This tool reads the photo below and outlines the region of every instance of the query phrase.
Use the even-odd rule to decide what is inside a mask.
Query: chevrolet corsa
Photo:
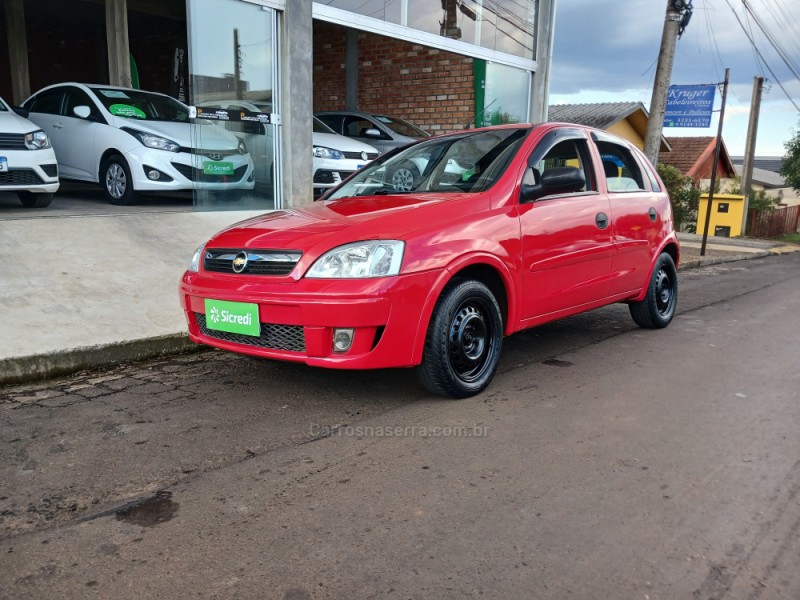
[[[675,314],[678,291],[676,266],[679,254],[668,195],[654,168],[635,146],[606,132],[575,125],[550,123],[476,129],[428,139],[387,154],[360,170],[312,206],[269,213],[223,230],[196,251],[179,287],[192,341],[243,354],[333,368],[359,369],[415,366],[422,385],[435,394],[460,398],[477,394],[489,385],[498,367],[504,335],[615,302],[627,302],[634,322],[645,328],[666,328]]]

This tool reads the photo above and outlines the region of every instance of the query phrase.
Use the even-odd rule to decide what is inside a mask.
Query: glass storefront
[[[529,98],[529,92],[531,85],[531,74],[527,71],[505,65],[474,59],[476,114],[476,127],[484,126],[528,122],[530,113]]]
[[[198,184],[194,194],[194,205],[203,210],[250,209],[265,210],[280,207],[279,188],[279,137],[277,12],[270,7],[240,0],[188,0],[189,42],[189,104],[196,107],[193,130],[194,175]]]
[[[324,5],[395,24],[457,40],[531,60],[535,59],[535,37],[538,0],[328,0]]]

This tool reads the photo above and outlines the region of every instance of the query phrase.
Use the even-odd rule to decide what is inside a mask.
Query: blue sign
[[[710,127],[716,87],[715,85],[673,85],[669,87],[664,122],[664,127],[690,127],[705,128]]]

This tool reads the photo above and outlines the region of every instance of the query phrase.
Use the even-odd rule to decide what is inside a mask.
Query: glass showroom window
[[[529,102],[531,82],[530,72],[509,66],[474,59],[475,75],[476,126],[484,126],[525,122],[529,120],[530,109]]]
[[[531,60],[535,59],[535,37],[538,0],[327,0],[325,5],[418,30],[468,43]]]
[[[190,26],[190,84],[191,104],[197,108],[194,131],[193,149],[196,159],[192,172],[196,186],[194,197],[196,206],[206,209],[268,209],[279,208],[277,178],[280,174],[278,154],[277,98],[277,11],[266,6],[239,0],[190,0],[188,7]]]

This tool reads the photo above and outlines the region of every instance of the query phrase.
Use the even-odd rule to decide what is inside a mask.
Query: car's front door
[[[57,151],[57,157],[65,177],[87,181],[97,181],[99,170],[99,157],[95,147],[95,140],[99,129],[106,126],[97,122],[101,118],[99,110],[86,92],[78,88],[69,86],[64,88],[65,96],[62,115],[59,121],[60,131],[60,147]],[[82,119],[73,112],[76,106],[89,106],[92,115],[87,119]]]
[[[530,156],[524,182],[537,184],[548,170],[567,166],[581,169],[586,183],[581,191],[544,196],[531,201],[522,200],[519,208],[521,232],[523,299],[523,319],[536,319],[589,304],[608,296],[613,246],[610,208],[607,195],[599,193],[587,139],[581,129],[567,130],[561,129],[546,135]]]

